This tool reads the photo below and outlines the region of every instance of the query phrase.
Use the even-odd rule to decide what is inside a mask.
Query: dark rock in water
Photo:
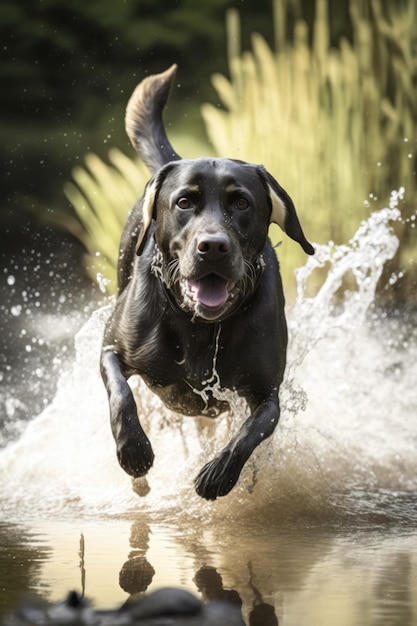
[[[205,604],[190,593],[184,590],[166,587],[149,594],[138,600],[128,600],[121,608],[111,611],[94,610],[87,601],[72,590],[64,602],[55,604],[49,604],[41,600],[28,600],[22,603],[14,612],[7,615],[2,622],[3,626],[165,626],[245,626],[238,606],[222,601],[215,601]]]
[[[162,588],[144,597],[140,601],[136,601],[127,602],[123,608],[135,622],[145,620],[167,617],[174,618],[175,616],[186,617],[200,615],[204,606],[202,602],[190,593],[184,590],[173,588]]]

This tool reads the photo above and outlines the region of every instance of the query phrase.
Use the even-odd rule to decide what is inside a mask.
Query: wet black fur
[[[224,400],[218,400],[209,392],[206,401],[195,390],[204,390],[203,382],[212,375],[214,357],[221,388],[233,390],[246,399],[251,412],[238,432],[218,455],[204,466],[194,481],[196,490],[201,497],[211,500],[228,493],[236,483],[243,467],[256,447],[274,432],[280,415],[279,388],[283,378],[286,360],[287,336],[282,285],[276,256],[267,235],[272,208],[267,186],[272,186],[284,203],[292,202],[286,193],[262,167],[227,159],[204,159],[181,160],[169,144],[162,123],[161,115],[173,73],[172,69],[164,74],[148,79],[136,105],[133,141],[154,175],[150,183],[156,191],[151,225],[144,231],[142,213],[144,198],[140,199],[130,214],[121,242],[118,274],[119,290],[114,312],[106,328],[101,359],[101,371],[109,397],[111,425],[120,466],[133,477],[144,476],[153,464],[154,456],[151,445],[139,422],[135,402],[126,379],[138,373],[167,406],[183,414],[216,416],[229,407]],[[206,320],[184,305],[181,287],[182,274],[189,278],[203,276],[208,272],[218,273],[237,285],[235,297],[219,313],[208,311]],[[208,259],[196,249],[201,237],[216,237],[220,234],[227,242],[227,252]],[[196,186],[199,192],[191,198],[191,208],[184,211],[176,206],[177,198]],[[236,194],[229,193],[232,183],[249,201],[249,208],[242,211],[236,208]],[[159,271],[165,279],[154,270],[156,245],[161,249]]]

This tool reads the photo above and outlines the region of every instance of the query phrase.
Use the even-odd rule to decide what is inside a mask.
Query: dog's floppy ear
[[[146,235],[153,218],[154,208],[157,191],[157,176],[155,176],[147,183],[142,201],[142,222],[135,250],[138,257],[142,254],[146,239]]]
[[[142,254],[146,241],[146,236],[153,219],[156,219],[156,204],[159,191],[168,173],[175,167],[178,162],[177,161],[166,164],[148,181],[142,199],[142,222],[135,250],[138,257]]]
[[[266,180],[272,207],[270,223],[276,223],[292,239],[300,244],[303,249],[307,254],[312,255],[315,253],[313,246],[309,243],[304,234],[301,226],[293,203],[290,197],[287,193],[271,175],[267,171],[263,169]]]

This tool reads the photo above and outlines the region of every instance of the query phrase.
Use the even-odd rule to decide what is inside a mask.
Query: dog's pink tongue
[[[194,300],[207,307],[214,308],[221,306],[227,301],[229,294],[228,288],[229,284],[225,279],[215,275],[210,275],[208,276],[196,281],[190,280],[188,282],[189,289]]]

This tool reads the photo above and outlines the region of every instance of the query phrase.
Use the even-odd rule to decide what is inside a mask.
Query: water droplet
[[[20,305],[16,305],[11,307],[10,311],[13,316],[16,317],[20,316],[20,315],[22,311],[22,306]]]
[[[111,282],[110,280],[105,278],[100,272],[98,272],[96,277],[100,290],[102,293],[106,293],[107,289],[107,287],[110,283]]]

